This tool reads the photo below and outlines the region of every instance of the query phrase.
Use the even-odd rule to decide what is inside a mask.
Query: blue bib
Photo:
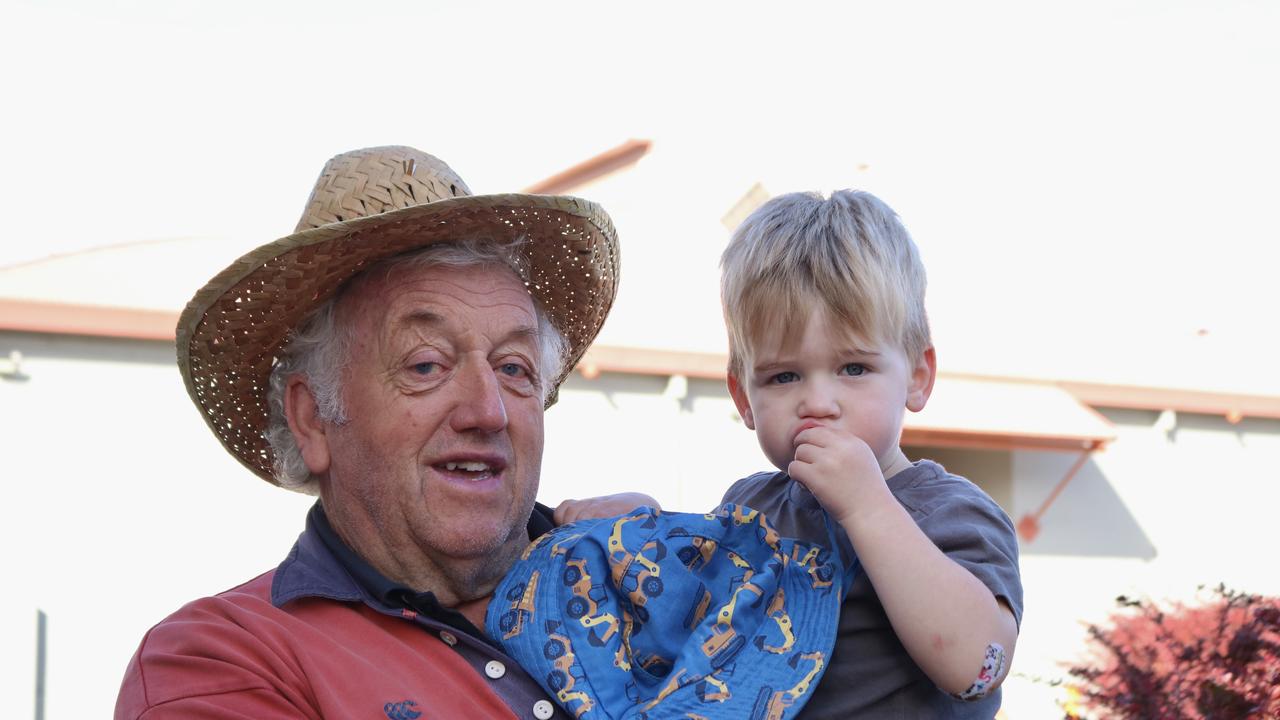
[[[856,562],[842,563],[835,551],[779,536],[760,512],[728,503],[709,514],[667,513],[645,507],[615,518],[583,521],[560,527],[536,539],[497,589],[487,611],[486,631],[573,716],[583,719],[705,718],[780,720],[794,716],[810,695],[831,657],[842,599],[857,570]]]

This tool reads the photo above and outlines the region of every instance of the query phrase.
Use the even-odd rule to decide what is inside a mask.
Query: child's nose
[[[840,409],[834,393],[820,383],[811,383],[805,390],[801,397],[798,411],[801,417],[832,417],[839,415]]]

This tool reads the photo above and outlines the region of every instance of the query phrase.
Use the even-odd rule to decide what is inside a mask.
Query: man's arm
[[[567,524],[580,520],[611,517],[626,513],[640,506],[646,506],[662,509],[657,500],[646,494],[637,492],[627,492],[581,499],[571,499],[561,502],[554,511],[554,518],[557,525]]]
[[[436,717],[511,718],[517,697],[522,708],[545,696],[532,679],[510,667],[499,686],[475,666],[498,653],[481,642],[459,637],[416,619],[388,616],[361,603],[332,601],[319,597],[300,598],[279,609],[257,594],[271,585],[270,573],[229,594],[194,601],[150,630],[128,667],[116,706],[116,720],[185,718],[286,720],[404,716],[422,713]],[[468,649],[480,647],[478,656]]]
[[[301,720],[316,716],[298,709],[279,688],[273,688],[261,677],[246,669],[213,657],[192,657],[174,653],[153,653],[145,642],[130,663],[118,696],[114,714],[115,720],[162,720],[186,718],[206,718],[212,720]],[[216,686],[209,685],[209,675],[216,679]]]
[[[136,714],[117,706],[115,720],[190,720],[194,718],[205,720],[300,720],[311,717],[282,702],[279,696],[270,691],[260,690],[252,690],[239,693],[188,697],[149,707]]]

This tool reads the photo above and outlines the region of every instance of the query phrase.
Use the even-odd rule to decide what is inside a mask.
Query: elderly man
[[[575,198],[517,195],[474,196],[445,163],[411,148],[387,147],[342,154],[327,163],[296,233],[247,254],[199,291],[179,320],[178,361],[190,395],[225,448],[264,480],[319,496],[296,546],[276,569],[215,597],[193,601],[148,632],[128,668],[116,707],[116,718],[548,718],[563,714],[529,677],[479,631],[488,596],[531,539],[553,526],[550,510],[535,503],[543,444],[543,412],[608,315],[615,294],[618,256],[613,224],[598,206]]]

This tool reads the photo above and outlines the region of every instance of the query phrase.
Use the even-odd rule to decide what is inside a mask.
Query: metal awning
[[[1040,450],[1073,451],[1099,449],[1115,438],[1114,428],[1109,421],[1056,385],[1038,382],[953,376],[939,376],[925,410],[918,413],[908,413],[904,421],[902,444],[1004,450]]]
[[[937,377],[932,397],[922,412],[908,415],[904,422],[902,444],[1004,450],[1068,451],[1078,453],[1077,459],[1035,511],[1022,515],[1017,524],[1018,533],[1024,542],[1032,542],[1039,535],[1041,518],[1092,454],[1116,437],[1110,422],[1056,384],[950,376]]]

